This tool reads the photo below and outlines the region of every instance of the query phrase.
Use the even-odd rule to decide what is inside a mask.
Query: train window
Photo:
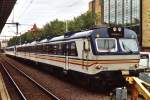
[[[51,46],[50,45],[46,45],[45,48],[46,52],[49,52],[49,48],[51,48]]]
[[[31,51],[31,47],[29,45],[28,50],[29,53]]]
[[[47,49],[49,53],[49,54],[58,55],[66,55],[67,54],[69,56],[77,56],[77,53],[76,46],[75,42],[70,42],[68,43],[64,43],[52,44],[48,44],[47,46],[48,48]]]
[[[75,42],[72,42],[68,43],[68,56],[77,56],[77,50]]]
[[[33,54],[34,50],[34,46],[31,46],[31,51]]]
[[[66,55],[68,50],[67,49],[67,43],[62,43],[62,55]]]
[[[98,51],[101,52],[116,52],[117,50],[117,43],[116,39],[110,38],[109,39],[105,38],[97,38],[96,41],[96,46]]]
[[[43,45],[40,45],[40,52],[43,53],[43,49],[42,51],[43,48]]]
[[[45,55],[47,52],[47,45],[43,45],[42,50],[42,51]]]
[[[40,50],[40,45],[38,45],[37,47],[37,51],[39,54]]]
[[[53,44],[52,47],[52,54],[56,55],[57,54],[58,44]]]
[[[53,51],[53,46],[50,44],[49,43],[46,47],[46,52],[47,50],[48,54],[52,54],[53,53],[52,49]]]
[[[44,46],[45,48],[44,49],[45,53],[49,53],[49,47],[50,49],[49,45],[50,44]]]
[[[140,54],[140,59],[149,59],[149,55],[147,54]]]
[[[138,52],[138,48],[137,41],[134,39],[119,39],[119,40],[121,47],[122,51],[127,52]]]
[[[26,51],[29,52],[29,47],[26,47]]]
[[[64,55],[63,50],[63,44],[61,43],[59,44],[58,45],[58,52],[57,50],[58,53],[56,54],[60,55]]]
[[[27,47],[25,47],[25,52],[27,52]]]

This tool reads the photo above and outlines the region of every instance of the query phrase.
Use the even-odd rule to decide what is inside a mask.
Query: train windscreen
[[[137,41],[134,39],[119,39],[120,44],[122,51],[127,52],[138,52],[139,51]]]
[[[116,39],[112,38],[111,39],[109,38],[110,39],[104,38],[98,38],[96,39],[96,43],[97,51],[100,52],[117,52],[117,43]]]

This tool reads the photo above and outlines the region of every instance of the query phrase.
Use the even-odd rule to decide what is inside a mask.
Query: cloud
[[[16,6],[15,7],[15,21],[20,23],[22,24],[26,24],[30,25],[36,23],[38,27],[39,26],[43,26],[44,24],[57,18],[57,19],[62,20],[69,20],[75,17],[80,15],[82,13],[86,12],[88,9],[88,4],[90,0],[34,0],[32,3],[31,0],[18,0],[18,2]],[[28,26],[24,27],[20,27],[19,31],[24,31],[28,30]],[[5,31],[9,29],[6,27],[5,27],[3,32],[4,34],[8,32]],[[12,13],[11,15],[8,20],[12,20]],[[18,19],[19,15],[21,17]]]

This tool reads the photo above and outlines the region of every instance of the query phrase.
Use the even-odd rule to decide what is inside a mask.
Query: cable
[[[30,0],[30,2],[29,3],[20,15],[17,20],[19,20],[22,16],[23,15],[25,14],[30,7],[34,0]]]

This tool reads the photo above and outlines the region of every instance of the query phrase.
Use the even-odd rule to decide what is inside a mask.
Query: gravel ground
[[[6,87],[9,94],[10,98],[15,98],[15,100],[20,100],[19,94],[17,94],[18,92],[17,91],[8,78],[8,77],[2,68],[2,66],[0,66],[0,71],[2,74]],[[1,99],[0,98],[0,100],[1,100]]]
[[[111,98],[101,93],[95,92],[93,92],[84,88],[82,88],[78,86],[71,84],[68,82],[60,79],[51,75],[52,74],[46,73],[45,73],[36,69],[35,70],[35,65],[34,68],[30,67],[29,66],[20,64],[21,65],[23,65],[18,67],[18,68],[22,70],[29,75],[34,79],[43,85],[51,91],[52,91],[58,96],[62,98],[60,99],[67,100],[108,100]]]
[[[9,72],[12,77],[15,81],[18,86],[21,90],[27,99],[28,100],[52,100],[52,97],[44,93],[36,84],[32,82],[19,72],[17,71],[13,68],[7,65],[7,68],[6,68]],[[15,100],[17,99],[13,98],[11,99]]]

